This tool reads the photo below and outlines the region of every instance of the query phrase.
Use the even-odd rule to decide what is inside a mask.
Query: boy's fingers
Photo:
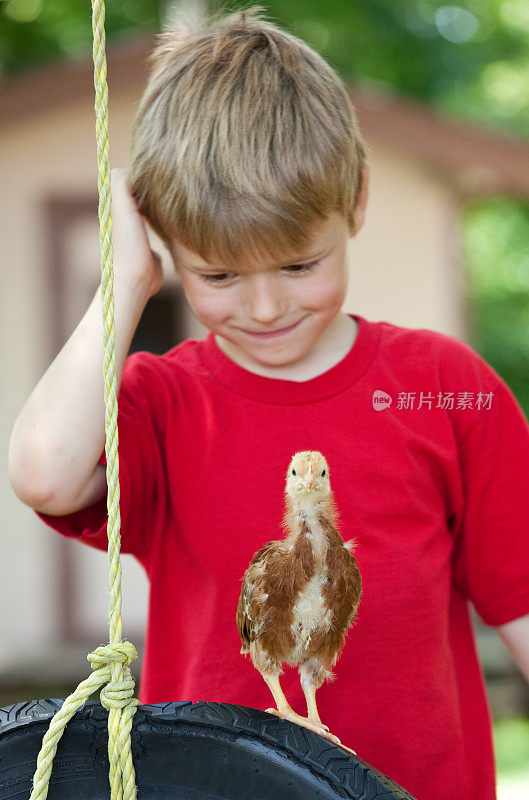
[[[112,195],[119,195],[119,201],[127,203],[131,211],[140,216],[136,201],[130,192],[127,181],[126,173],[124,169],[120,168],[115,168],[111,170],[111,189]]]
[[[131,215],[134,220],[134,226],[136,230],[141,231],[142,236],[147,240],[147,235],[145,227],[146,221],[140,213],[136,201],[129,191],[126,178],[125,170],[116,168],[111,170],[112,176],[112,183],[111,187],[112,195],[112,214],[122,222],[123,227],[126,227],[127,220],[132,222]]]
[[[136,201],[130,192],[127,180],[127,171],[122,168],[113,168],[111,172],[112,186],[112,204],[114,259],[115,269],[119,271],[122,280],[138,281],[138,277],[143,280],[148,279],[157,292],[163,278],[162,257],[150,247],[147,227],[147,220],[140,214]]]

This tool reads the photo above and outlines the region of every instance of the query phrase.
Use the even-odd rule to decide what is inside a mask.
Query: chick
[[[241,654],[248,654],[272,692],[277,708],[267,711],[313,730],[340,745],[340,740],[330,732],[320,719],[316,703],[315,693],[325,680],[334,678],[331,671],[337,660],[345,642],[345,637],[357,614],[362,590],[362,582],[356,559],[351,552],[356,544],[353,540],[345,543],[336,529],[337,512],[330,484],[329,466],[319,451],[303,451],[295,454],[288,468],[286,479],[285,502],[286,508],[282,524],[286,534],[284,539],[269,542],[255,554],[243,578],[236,619],[242,643]],[[279,679],[283,663],[298,665],[302,688],[306,698],[308,717],[302,717],[291,708],[281,688]]]

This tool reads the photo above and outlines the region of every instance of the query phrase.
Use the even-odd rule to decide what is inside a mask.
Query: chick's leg
[[[264,648],[260,644],[257,639],[251,642],[249,647],[250,657],[255,668],[261,675],[267,684],[274,698],[277,708],[276,710],[267,709],[267,711],[273,712],[281,716],[288,713],[295,713],[288,703],[280,685],[279,678],[281,671],[281,663],[275,659],[271,658]]]
[[[308,720],[314,725],[317,732],[334,742],[336,744],[341,744],[340,738],[329,732],[328,727],[321,722],[317,708],[315,695],[317,688],[311,681],[312,680],[302,677],[301,684],[307,702]]]
[[[342,744],[339,738],[330,732],[327,726],[322,723],[318,711],[316,701],[316,691],[321,686],[327,675],[327,670],[318,663],[310,659],[300,665],[301,686],[307,702],[308,720],[315,725],[319,726],[321,734],[343,748],[356,755],[355,751]]]
[[[328,730],[327,726],[323,725],[319,716],[316,701],[316,692],[317,690],[313,683],[308,678],[302,678],[301,685],[306,698],[308,715],[308,719],[320,725]]]
[[[262,674],[263,678],[267,684],[274,698],[276,705],[276,709],[267,709],[267,712],[272,713],[276,713],[280,716],[285,716],[289,714],[296,714],[290,706],[282,690],[279,679],[279,674],[270,675]]]

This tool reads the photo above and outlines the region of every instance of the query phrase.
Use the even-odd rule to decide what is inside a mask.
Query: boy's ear
[[[371,171],[371,166],[369,162],[365,161],[363,170],[362,187],[355,210],[354,218],[355,220],[355,235],[359,232],[363,225],[365,220],[368,199],[369,191],[369,183]]]

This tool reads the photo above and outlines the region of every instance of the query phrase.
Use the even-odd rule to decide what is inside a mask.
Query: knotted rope
[[[111,790],[111,800],[136,800],[135,773],[132,760],[130,736],[133,716],[139,703],[133,696],[134,684],[129,665],[137,656],[136,650],[130,642],[122,641],[121,603],[120,520],[119,502],[120,498],[117,417],[117,400],[115,366],[115,338],[113,282],[113,260],[108,121],[108,91],[106,79],[105,34],[104,24],[105,12],[104,0],[92,0],[93,51],[97,148],[101,261],[101,287],[103,314],[105,427],[106,437],[107,479],[108,543],[110,595],[109,612],[109,644],[99,647],[87,656],[93,671],[64,702],[60,710],[55,714],[45,735],[38,757],[30,800],[43,800],[47,797],[53,762],[59,741],[69,720],[90,695],[102,687],[100,698],[102,704],[108,711],[108,728],[109,778]]]

